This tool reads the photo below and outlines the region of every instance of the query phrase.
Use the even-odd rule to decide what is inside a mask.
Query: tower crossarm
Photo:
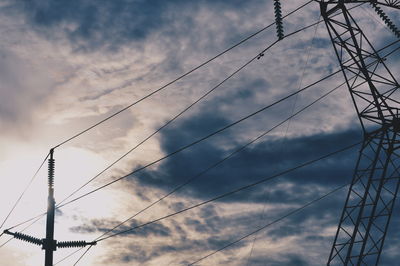
[[[341,3],[321,2],[321,13],[326,25],[339,62],[352,98],[355,107],[363,129],[367,135],[369,131],[395,124],[399,115],[400,105],[399,84],[393,75],[385,64],[385,58],[381,57],[371,44],[350,13],[347,8],[344,1],[338,1]],[[356,74],[356,78],[350,81],[349,77]]]

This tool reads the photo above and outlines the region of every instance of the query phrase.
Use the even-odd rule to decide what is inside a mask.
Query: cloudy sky
[[[79,132],[140,99],[266,26],[274,22],[273,1],[202,0],[198,1],[126,0],[103,1],[87,0],[1,0],[0,5],[0,123],[1,223],[51,148]],[[214,90],[72,197],[82,195],[145,166],[282,98],[338,70],[338,63],[323,22],[280,41],[220,86],[216,86],[277,40],[274,25],[201,68],[82,135],[55,149],[56,169],[55,190],[56,202],[60,202],[213,88]],[[61,208],[57,211],[55,235],[56,240],[93,240],[188,180],[192,182],[118,228],[115,232],[139,225],[281,172],[360,141],[362,132],[347,89],[344,85],[268,133],[263,134],[345,81],[340,73],[187,149]],[[227,197],[158,222],[100,242],[83,257],[78,265],[187,265],[350,181],[359,149],[356,147]],[[197,265],[320,265],[326,263],[347,189],[342,190],[202,261]],[[1,230],[9,228],[46,210],[46,166],[44,166]],[[367,4],[351,11],[377,50],[392,42],[396,38]],[[14,239],[0,248],[1,261],[6,265],[40,265],[45,257],[40,247]],[[287,35],[320,20],[319,5],[313,2],[284,19],[284,30]],[[381,261],[384,266],[399,260],[400,219],[397,208],[394,215]],[[45,236],[45,221],[41,219],[23,232],[40,238]],[[308,1],[282,1],[282,14],[286,15]],[[398,76],[400,55],[398,51],[385,60],[393,73]],[[55,263],[70,254],[75,249],[64,249],[55,251]],[[56,265],[73,265],[83,251]],[[391,12],[392,21],[399,21],[399,13]],[[5,236],[0,236],[0,245],[9,239]],[[22,231],[28,223],[12,230]],[[389,52],[399,44],[382,52]]]

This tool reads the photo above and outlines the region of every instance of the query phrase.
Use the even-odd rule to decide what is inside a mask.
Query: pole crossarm
[[[45,246],[45,239],[41,239],[21,233],[17,232],[11,232],[8,230],[4,230],[4,233],[9,235],[14,236],[14,238],[22,240],[31,243],[42,246],[43,249],[45,249],[44,244]],[[62,241],[58,242],[54,239],[54,247],[62,248],[83,247],[90,245],[95,245],[98,243],[95,241],[90,242],[82,241]]]
[[[356,167],[341,216],[328,261],[327,265],[377,265],[381,255],[395,200],[399,189],[400,179],[399,149],[400,145],[400,87],[398,82],[385,64],[385,58],[381,57],[371,44],[346,7],[346,3],[367,2],[372,2],[389,5],[398,5],[398,1],[333,1],[320,1],[321,13],[325,23],[350,93],[355,108],[364,133],[363,145],[360,152]],[[357,76],[352,80],[348,79],[353,75]]]

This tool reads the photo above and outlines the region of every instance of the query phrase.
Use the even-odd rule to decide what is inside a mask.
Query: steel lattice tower
[[[399,84],[385,64],[385,58],[380,57],[352,16],[346,6],[350,3],[370,2],[373,6],[382,5],[400,9],[399,1],[369,1],[331,0],[329,1],[320,1],[321,13],[327,28],[349,90],[364,133],[364,138],[354,174],[340,219],[333,245],[329,256],[328,265],[376,265],[379,261],[397,193],[399,188],[400,174],[399,152],[400,144],[400,95]],[[391,23],[393,32],[397,29]],[[387,20],[391,24],[387,16],[381,17]]]

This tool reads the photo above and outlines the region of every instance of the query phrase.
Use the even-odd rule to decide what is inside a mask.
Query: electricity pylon
[[[320,0],[321,13],[327,28],[355,107],[364,135],[363,142],[352,181],[346,199],[328,261],[327,265],[375,265],[379,262],[392,213],[400,182],[400,152],[400,105],[399,84],[385,63],[385,59],[378,54],[347,8],[347,4],[369,2],[396,36],[400,37],[398,30],[383,12],[379,5],[400,9],[399,1],[389,0],[382,1],[342,0]]]
[[[17,232],[13,233],[6,229],[3,233],[11,235],[15,238],[29,242],[38,245],[42,246],[45,251],[45,266],[53,266],[53,250],[54,252],[58,246],[58,248],[79,247],[83,247],[87,245],[95,245],[97,242],[75,241],[69,241],[57,242],[54,238],[54,228],[55,208],[56,210],[54,195],[54,179],[55,161],[53,157],[54,150],[52,148],[50,151],[50,157],[48,161],[48,206],[47,210],[46,231],[46,238],[41,239]]]

